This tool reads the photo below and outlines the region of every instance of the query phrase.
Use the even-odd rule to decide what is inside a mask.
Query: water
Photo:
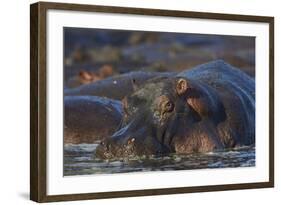
[[[133,159],[129,159],[110,161],[97,159],[93,154],[98,144],[81,144],[77,145],[64,145],[64,176],[82,175],[101,174],[123,173],[128,172],[151,171],[180,170],[205,169],[216,168],[252,167],[255,166],[255,147],[243,147],[230,150],[205,153],[200,153],[185,155],[172,154],[164,157],[138,157]]]

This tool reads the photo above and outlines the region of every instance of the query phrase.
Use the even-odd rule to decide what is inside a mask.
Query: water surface
[[[230,150],[221,151],[205,153],[200,153],[184,155],[174,154],[163,157],[139,157],[131,159],[116,160],[112,161],[106,160],[102,160],[95,158],[94,153],[98,144],[81,144],[77,145],[64,145],[64,176],[81,175],[102,174],[123,173],[128,172],[151,171],[180,170],[206,169],[215,168],[254,167],[255,165],[255,147],[243,147]]]

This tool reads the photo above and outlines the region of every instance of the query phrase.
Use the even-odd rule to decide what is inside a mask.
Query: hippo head
[[[96,157],[104,159],[119,158],[149,155],[164,155],[168,153],[174,152],[173,142],[173,138],[184,133],[186,128],[198,122],[204,118],[212,115],[212,100],[205,94],[203,86],[199,86],[190,80],[180,77],[163,77],[149,80],[146,84],[139,88],[131,95],[126,97],[122,100],[123,108],[123,118],[119,128],[113,135],[100,143],[96,150]]]

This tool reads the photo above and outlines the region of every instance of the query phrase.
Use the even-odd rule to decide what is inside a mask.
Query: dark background
[[[80,28],[72,28],[66,27],[64,30],[64,75],[66,87],[75,87],[83,82],[77,83],[82,72],[87,71],[99,76],[92,81],[99,80],[110,76],[138,70],[149,71],[181,71],[212,60],[222,59],[244,71],[251,76],[255,78],[255,37],[216,35],[194,34],[181,33],[151,32],[112,30]],[[100,74],[100,72],[106,72],[106,75]]]

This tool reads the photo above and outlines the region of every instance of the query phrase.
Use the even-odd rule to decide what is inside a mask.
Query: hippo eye
[[[165,104],[165,109],[167,112],[171,112],[173,110],[174,106],[172,102],[171,101],[167,101]]]

